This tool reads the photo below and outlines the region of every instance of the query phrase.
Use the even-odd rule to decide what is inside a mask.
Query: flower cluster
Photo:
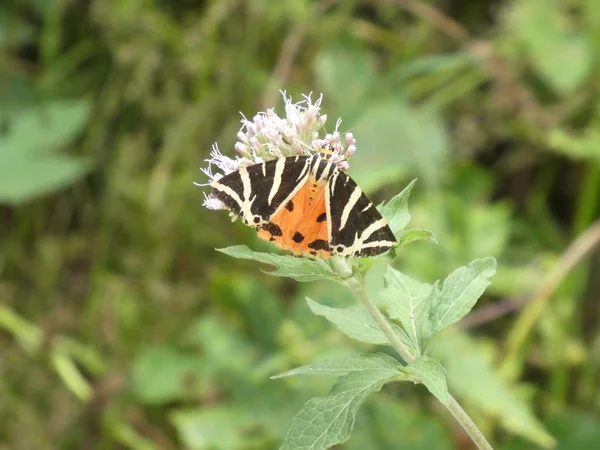
[[[243,167],[283,157],[316,154],[324,154],[342,170],[347,170],[349,166],[348,161],[356,149],[356,141],[351,133],[345,133],[342,138],[338,130],[341,123],[341,118],[336,123],[335,130],[320,137],[319,133],[324,126],[328,116],[320,113],[322,99],[322,95],[313,103],[310,95],[303,95],[304,99],[296,104],[282,92],[285,104],[285,118],[279,117],[272,108],[256,114],[251,122],[243,116],[241,129],[237,135],[238,141],[235,145],[235,150],[240,155],[233,158],[223,155],[215,143],[207,161],[208,166],[200,170],[209,178],[209,182],[200,186],[210,185],[222,177]],[[225,209],[225,204],[209,195],[205,195],[203,206],[209,209]]]

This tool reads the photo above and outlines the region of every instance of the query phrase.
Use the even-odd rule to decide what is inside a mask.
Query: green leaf
[[[280,450],[323,450],[346,441],[349,437],[355,422],[355,418],[359,408],[369,394],[379,391],[385,383],[394,379],[398,376],[398,368],[382,368],[376,370],[353,372],[339,378],[326,397],[314,398],[308,401],[302,409],[294,418]]]
[[[0,203],[20,203],[71,184],[86,173],[89,169],[85,159],[59,155],[52,155],[52,151],[57,147],[67,143],[78,135],[89,118],[90,102],[83,101],[59,101],[29,108],[18,114],[9,116],[6,120],[7,125],[5,133],[0,133]]]
[[[411,341],[413,348],[417,349],[417,354],[421,354],[431,333],[428,327],[431,300],[439,293],[431,285],[417,281],[388,266],[384,279],[385,287],[379,294],[390,318],[400,321]]]
[[[94,396],[94,390],[73,359],[63,352],[56,349],[53,349],[50,354],[50,359],[53,367],[63,382],[70,391],[81,400],[85,402],[89,401]]]
[[[0,148],[4,154],[18,154],[38,152],[47,152],[67,143],[79,135],[89,119],[92,104],[86,100],[76,101],[57,101],[32,107],[15,116],[10,117],[8,124],[8,131],[4,136],[0,134]]]
[[[580,87],[590,75],[593,69],[594,61],[594,54],[592,45],[586,35],[574,29],[569,24],[568,13],[558,0],[524,0],[515,3],[509,16],[509,21],[512,25],[514,34],[528,52],[534,67],[542,79],[548,83],[557,93],[565,95]]]
[[[0,149],[0,203],[21,203],[71,184],[85,174],[90,169],[83,159],[57,155],[37,156],[24,154],[22,157],[11,159],[10,164],[4,159]]]
[[[386,183],[395,182],[401,177],[417,175],[427,188],[438,186],[444,170],[450,147],[450,140],[443,121],[437,111],[430,107],[417,107],[409,103],[404,97],[405,93],[395,90],[391,96],[389,91],[377,99],[371,98],[363,104],[362,113],[354,125],[356,139],[360,143],[361,151],[354,153],[352,161],[352,175],[354,180],[367,192],[380,188]]]
[[[408,200],[411,192],[417,180],[413,180],[405,189],[394,197],[386,204],[382,208],[378,208],[388,223],[393,233],[395,234],[403,230],[409,222],[411,217],[408,208]]]
[[[425,386],[442,404],[447,405],[449,397],[445,371],[441,363],[438,359],[423,355],[411,362],[406,368],[408,372],[418,378]]]
[[[363,105],[364,95],[368,92],[370,83],[374,76],[374,66],[373,55],[364,48],[346,41],[321,50],[315,57],[314,69],[318,82],[329,101],[335,103],[345,111],[350,111],[358,109],[359,105]],[[356,95],[350,96],[344,94],[351,91]]]
[[[481,258],[473,261],[468,265],[455,270],[444,280],[440,293],[434,298],[430,308],[429,316],[431,320],[433,333],[438,332],[456,322],[466,315],[472,308],[491,282],[492,278],[496,271],[496,262],[494,258]]]
[[[575,159],[589,159],[594,160],[597,165],[600,161],[600,132],[595,128],[588,127],[583,133],[577,134],[572,131],[567,131],[557,127],[550,130],[547,136],[547,142],[551,149],[566,155],[570,158]]]
[[[241,245],[218,249],[216,250],[238,259],[245,259],[273,265],[277,268],[270,272],[264,272],[271,275],[283,277],[290,277],[300,282],[304,282],[327,279],[335,281],[339,281],[339,279],[333,270],[325,260],[321,259],[314,259],[267,253],[254,252],[246,246]]]
[[[310,308],[315,314],[323,316],[338,327],[338,329],[351,338],[366,343],[378,345],[391,345],[385,334],[379,328],[374,319],[361,307],[353,307],[345,309],[332,308],[318,303],[307,297],[307,302]],[[395,325],[391,325],[400,337],[403,342],[411,349],[413,349],[413,345],[404,331]]]
[[[387,369],[395,369],[400,371],[404,368],[397,360],[383,353],[378,353],[374,354],[348,357],[340,359],[331,359],[318,362],[299,367],[270,378],[274,379],[291,376],[300,375],[333,376],[340,376],[358,372]]]
[[[557,450],[596,450],[600,441],[600,421],[597,414],[585,411],[580,411],[572,407],[568,407],[564,410],[553,414],[547,420],[546,425],[549,431],[555,437],[558,444],[555,448]],[[521,438],[513,438],[504,445],[501,450],[531,450],[531,443]]]
[[[399,245],[401,246],[417,241],[422,240],[430,243],[437,244],[438,242],[434,234],[429,230],[425,229],[413,228],[415,229],[410,229],[403,232],[399,240]]]
[[[448,427],[444,426],[443,422],[424,408],[420,408],[416,402],[400,401],[396,396],[388,395],[373,395],[361,410],[359,422],[353,431],[351,438],[344,445],[344,450],[456,450],[455,438]]]
[[[200,409],[176,411],[170,415],[170,420],[180,436],[185,448],[192,450],[204,450],[208,449],[223,450],[242,448],[248,437],[244,431],[260,425],[250,410],[237,405],[225,404],[226,405],[204,406]]]
[[[189,393],[191,376],[199,373],[201,366],[199,360],[194,356],[185,354],[170,348],[162,347],[148,349],[142,353],[134,364],[132,374],[132,385],[136,395],[141,402],[149,404],[159,404],[183,398]]]

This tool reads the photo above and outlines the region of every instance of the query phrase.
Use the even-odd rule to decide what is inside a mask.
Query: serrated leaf
[[[405,245],[409,243],[421,240],[424,241],[435,244],[439,243],[431,230],[414,228],[415,229],[410,229],[403,232],[399,240],[399,246]]]
[[[433,333],[438,332],[456,322],[466,315],[472,308],[488,286],[496,271],[496,262],[494,258],[483,258],[474,260],[466,266],[461,267],[452,272],[444,281],[439,294],[432,301],[429,314]]]
[[[388,223],[393,233],[396,234],[404,229],[409,222],[411,217],[408,208],[408,200],[411,192],[417,180],[413,180],[406,188],[394,197],[379,210]]]
[[[385,383],[394,379],[398,374],[397,369],[385,369],[349,373],[339,378],[332,388],[328,396],[310,399],[294,418],[280,450],[323,450],[346,441],[349,437],[355,422],[355,418],[359,408],[369,394],[379,391]]]
[[[447,405],[449,397],[445,371],[441,363],[438,359],[423,355],[411,362],[406,368],[408,372],[418,378],[425,386],[442,404]]]
[[[428,327],[429,313],[429,307],[432,300],[432,291],[437,295],[437,288],[434,292],[432,285],[417,281],[388,266],[387,272],[384,276],[385,288],[378,294],[386,308],[389,317],[400,322],[412,342],[412,347],[416,349],[419,355],[424,348],[426,341],[430,335]]]
[[[299,367],[278,375],[271,377],[273,379],[297,375],[336,376],[340,376],[352,373],[367,371],[387,369],[395,369],[399,371],[398,376],[403,367],[397,360],[383,353],[376,353],[376,354],[353,356],[346,358],[325,360]]]
[[[267,253],[255,252],[251,250],[246,246],[242,245],[218,249],[216,250],[238,259],[252,260],[262,263],[270,264],[275,266],[277,270],[271,271],[265,271],[265,273],[276,276],[292,278],[300,282],[304,282],[327,279],[335,281],[339,281],[338,277],[333,270],[325,260],[319,259],[302,258],[290,256]]]
[[[379,328],[375,321],[363,307],[353,307],[345,309],[332,308],[318,303],[307,297],[307,302],[310,308],[315,314],[323,316],[338,327],[338,329],[351,338],[366,343],[378,345],[391,345],[385,334]],[[413,345],[409,338],[403,330],[392,323],[392,326],[403,342],[413,351]]]

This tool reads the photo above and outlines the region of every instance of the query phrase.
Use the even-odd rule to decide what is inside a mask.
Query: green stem
[[[369,297],[365,290],[363,280],[356,275],[345,280],[346,284],[355,294],[386,336],[392,345],[408,365],[416,358],[399,338],[386,318],[375,304]],[[480,450],[494,450],[485,437],[470,417],[453,396],[449,395],[448,405],[444,405],[458,422]]]
[[[407,364],[413,361],[415,357],[399,338],[388,321],[375,304],[374,304],[365,291],[363,281],[354,276],[346,280],[346,284],[352,289],[369,313],[377,323],[382,332],[384,333],[392,345]]]

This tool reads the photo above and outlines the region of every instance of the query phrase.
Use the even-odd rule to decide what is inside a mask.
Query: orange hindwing
[[[310,177],[293,197],[285,205],[281,210],[271,217],[270,222],[278,228],[268,226],[258,230],[258,236],[298,255],[304,254],[329,258],[331,254],[328,243],[327,219],[325,198],[326,192],[326,180],[318,181]]]

